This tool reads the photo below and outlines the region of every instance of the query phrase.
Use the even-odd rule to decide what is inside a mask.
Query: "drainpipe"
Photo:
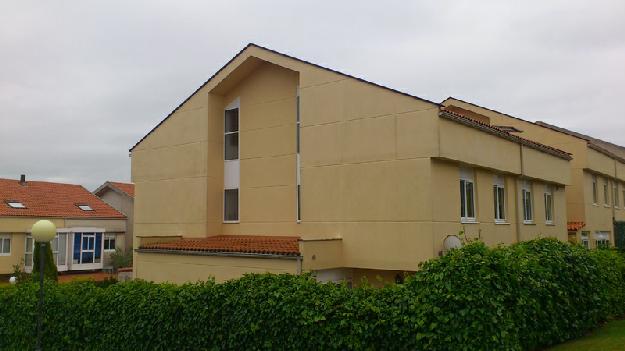
[[[516,212],[515,210],[516,222],[516,243],[520,242],[521,220],[521,216],[519,215],[520,211],[519,210],[523,211],[523,209],[519,207],[519,181],[515,180],[515,206]],[[520,158],[521,176],[519,180],[523,182],[524,173],[523,150],[523,145],[519,142],[519,148],[520,146],[519,152]],[[524,204],[521,205],[524,206]]]

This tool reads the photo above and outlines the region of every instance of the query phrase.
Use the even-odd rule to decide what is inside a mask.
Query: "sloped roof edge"
[[[500,129],[474,120],[453,112],[445,110],[441,110],[439,116],[459,123],[474,128],[510,141],[519,143],[523,145],[565,160],[573,160],[570,154],[562,150],[555,148],[524,138],[509,133]]]
[[[249,43],[218,70],[189,96],[183,101],[162,120],[136,143],[128,150],[131,152],[144,140],[169,118],[200,90],[210,82],[221,72],[242,54],[246,50],[251,47],[255,47],[290,59],[335,73],[371,85],[399,94],[439,106],[441,104],[414,95],[404,92],[370,81],[320,65],[308,61],[261,46],[254,43]]]

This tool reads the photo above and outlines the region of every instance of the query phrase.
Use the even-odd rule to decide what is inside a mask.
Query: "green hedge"
[[[328,349],[531,350],[580,336],[607,318],[625,313],[625,261],[619,253],[607,250],[593,251],[549,239],[540,239],[511,246],[491,249],[477,242],[424,264],[421,270],[402,284],[378,289],[363,287],[351,289],[343,285],[319,284],[308,276],[274,275],[252,275],[222,284],[209,282],[179,286],[138,281],[114,284],[102,289],[91,283],[47,284],[44,347],[49,350],[171,350],[234,349]],[[36,317],[37,285],[24,284],[0,290],[0,350],[24,350],[33,348]]]

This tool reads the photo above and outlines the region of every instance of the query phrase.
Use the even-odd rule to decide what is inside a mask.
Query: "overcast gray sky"
[[[422,1],[407,5],[406,1],[165,1],[19,1],[0,2],[0,177],[16,178],[23,172],[30,178],[82,184],[91,190],[106,180],[130,181],[128,149],[249,41],[437,102],[451,95],[530,120],[543,120],[625,146],[625,1]]]

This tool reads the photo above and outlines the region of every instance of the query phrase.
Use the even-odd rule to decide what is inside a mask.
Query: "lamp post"
[[[56,235],[56,226],[51,221],[45,220],[38,220],[32,227],[32,236],[36,243],[39,243],[39,271],[40,277],[39,281],[40,285],[39,292],[39,300],[37,322],[37,341],[36,350],[41,350],[42,328],[43,301],[44,299],[44,274],[45,262],[44,264],[45,257],[44,250],[46,246]]]

